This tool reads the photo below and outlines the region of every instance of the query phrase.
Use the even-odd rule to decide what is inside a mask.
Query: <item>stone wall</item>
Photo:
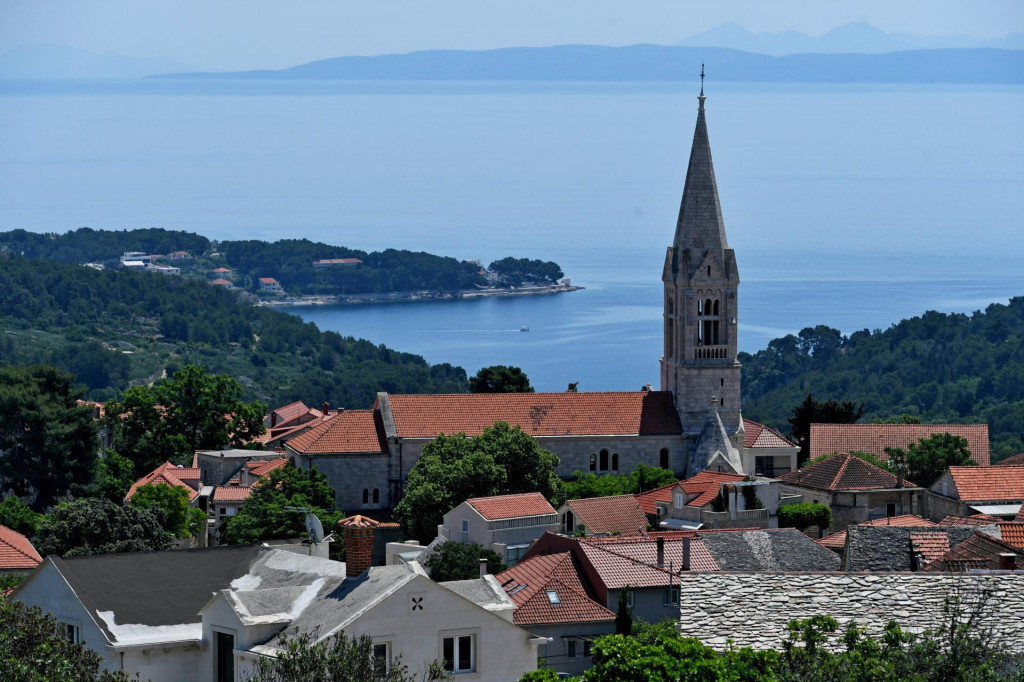
[[[1024,571],[1010,573],[970,574],[929,573],[849,574],[823,573],[715,573],[685,574],[679,577],[682,606],[679,627],[682,636],[696,637],[706,644],[720,650],[725,649],[731,639],[737,647],[747,646],[757,649],[781,649],[789,620],[821,614],[831,615],[840,622],[841,628],[829,645],[836,650],[842,649],[842,627],[851,620],[868,630],[869,635],[879,638],[887,621],[894,619],[905,628],[918,631],[937,628],[942,620],[945,599],[952,594],[961,593],[966,604],[974,603],[983,591],[991,594],[979,620],[981,630],[990,629],[992,641],[1006,645],[1014,654],[1024,653]]]
[[[331,487],[335,492],[336,507],[349,515],[366,510],[379,510],[392,508],[397,503],[389,481],[389,454],[367,454],[365,455],[299,455],[297,465],[303,468],[312,467],[325,474]],[[378,501],[374,503],[373,492],[378,489]],[[367,502],[363,503],[363,490],[367,490]]]
[[[973,512],[968,510],[966,505],[961,504],[958,500],[943,496],[929,490],[925,493],[924,500],[924,516],[930,520],[938,522],[949,515],[968,515]]]

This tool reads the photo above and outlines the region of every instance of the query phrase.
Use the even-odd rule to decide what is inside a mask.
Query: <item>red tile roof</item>
[[[276,416],[277,421],[274,427],[290,421],[307,414],[310,410],[302,401],[297,401],[290,404],[274,409],[272,414]]]
[[[707,471],[701,471],[692,477],[677,483],[682,486],[688,497],[697,496],[687,501],[687,506],[698,506],[702,507],[711,502],[717,496],[722,483],[736,482],[744,480],[744,475],[721,472]],[[673,483],[635,496],[646,514],[655,515],[657,511],[656,507],[658,502],[671,505],[673,492],[677,484]]]
[[[608,589],[619,589],[627,585],[634,587],[651,587],[667,585],[670,578],[670,568],[677,572],[682,564],[682,541],[665,540],[663,566],[657,566],[656,539],[633,536],[629,538],[580,538],[580,549]],[[690,571],[718,571],[719,566],[700,538],[690,539]]]
[[[259,278],[259,282],[265,284],[269,284],[278,283],[278,282],[275,278],[271,278],[267,277],[268,278]]]
[[[975,515],[967,516],[947,515],[940,521],[939,525],[946,526],[984,526],[998,524],[1002,519],[984,514],[977,514]]]
[[[1000,531],[1002,541],[1014,546],[1020,549],[1024,550],[1024,522],[1001,522],[998,524]]]
[[[618,533],[626,535],[643,533],[647,528],[648,522],[642,509],[634,496],[630,495],[577,499],[570,500],[566,503],[574,515],[576,525],[583,524],[588,533]]]
[[[494,576],[517,607],[512,621],[520,626],[552,623],[583,622],[602,622],[614,620],[615,614],[589,597],[588,592],[570,552],[563,552],[554,554],[533,556]],[[559,604],[552,604],[547,594],[548,589],[555,591]]]
[[[1000,466],[1011,465],[1024,465],[1024,453],[1019,454],[1005,458],[993,464]]]
[[[381,522],[366,516],[357,514],[340,520],[338,521],[338,525],[344,528],[376,528],[382,526]]]
[[[252,495],[252,488],[241,486],[219,486],[214,489],[213,502],[239,502],[247,500]]]
[[[198,495],[200,473],[198,468],[188,468],[175,466],[169,462],[165,462],[152,472],[134,482],[124,498],[129,501],[139,487],[149,484],[164,484],[181,487],[188,491],[192,500]]]
[[[897,487],[897,476],[854,456],[846,454],[833,456],[815,464],[788,473],[778,479],[784,483],[817,490],[833,492],[842,491],[888,489]],[[904,487],[914,487],[914,483],[903,481]]]
[[[286,440],[287,447],[301,454],[388,453],[388,447],[380,414],[373,410],[347,410],[334,414],[330,419],[326,419],[319,424],[298,435]]]
[[[218,278],[210,281],[210,285],[217,286],[233,286],[232,282],[222,278]]]
[[[948,534],[942,531],[912,531],[910,534],[910,540],[913,547],[919,553],[926,562],[930,562],[940,557],[950,550]]]
[[[1012,553],[1016,555],[1016,562],[1019,567],[1024,559],[1024,550],[992,537],[981,531],[977,531],[968,538],[931,562],[925,569],[929,571],[962,571],[974,569],[981,569],[998,570],[1000,563],[1000,554],[1007,553]]]
[[[977,501],[1024,500],[1024,466],[1011,466],[994,467],[954,466],[949,468],[956,490],[958,499],[965,501]],[[941,480],[935,485],[941,485]]]
[[[261,477],[268,475],[272,471],[288,465],[291,460],[285,457],[281,457],[271,460],[263,460],[251,461],[247,464],[249,473],[254,476]]]
[[[911,514],[905,514],[889,517],[875,519],[855,525],[864,526],[892,526],[915,527],[932,527],[939,525],[925,518]],[[847,532],[843,530],[816,541],[819,545],[832,549],[842,550],[845,546]]]
[[[552,515],[556,513],[554,509],[541,493],[526,493],[476,498],[466,500],[469,504],[487,520],[494,520],[533,516]]]
[[[669,392],[639,391],[635,392],[591,392],[477,394],[386,395],[398,434],[402,438],[433,438],[442,433],[449,435],[464,433],[469,436],[478,435],[499,420],[518,426],[532,436],[598,435],[650,435],[679,434],[682,430]]]
[[[872,453],[882,461],[888,461],[888,455],[885,451],[886,447],[908,448],[910,444],[933,435],[947,433],[965,438],[973,458],[980,466],[988,466],[990,458],[987,425],[943,424],[810,424],[810,457],[813,459],[823,455],[856,451]]]
[[[749,448],[766,448],[789,447],[798,447],[774,429],[748,419],[744,419],[745,436],[744,437],[744,447]]]
[[[42,562],[42,558],[25,536],[0,524],[0,571],[7,570],[32,570]]]

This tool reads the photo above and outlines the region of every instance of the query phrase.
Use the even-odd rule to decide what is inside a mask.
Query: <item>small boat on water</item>
[[[529,327],[524,325],[525,326],[521,326],[519,331],[522,332],[528,332],[530,331]]]

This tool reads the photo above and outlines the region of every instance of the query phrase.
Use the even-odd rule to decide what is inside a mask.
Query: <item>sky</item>
[[[280,68],[334,56],[397,53],[426,49],[484,49],[513,46],[539,46],[572,43],[619,45],[642,43],[673,44],[689,36],[732,21],[754,32],[796,31],[816,36],[850,21],[869,23],[883,30],[928,36],[966,34],[985,40],[1024,30],[1024,0],[635,0],[29,0],[0,0],[0,53],[19,46],[53,44],[136,57],[168,57],[197,68],[213,70]]]

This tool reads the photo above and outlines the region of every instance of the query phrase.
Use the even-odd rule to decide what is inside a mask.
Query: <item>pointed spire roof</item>
[[[674,241],[674,248],[693,248],[701,255],[706,248],[720,258],[728,246],[713,166],[705,116],[703,86],[702,77],[702,91],[698,98],[699,104],[698,114]]]
[[[734,473],[743,474],[739,451],[732,443],[716,408],[712,406],[706,418],[696,445],[689,458],[687,469],[687,475],[691,477],[713,466],[720,466],[727,467]]]

